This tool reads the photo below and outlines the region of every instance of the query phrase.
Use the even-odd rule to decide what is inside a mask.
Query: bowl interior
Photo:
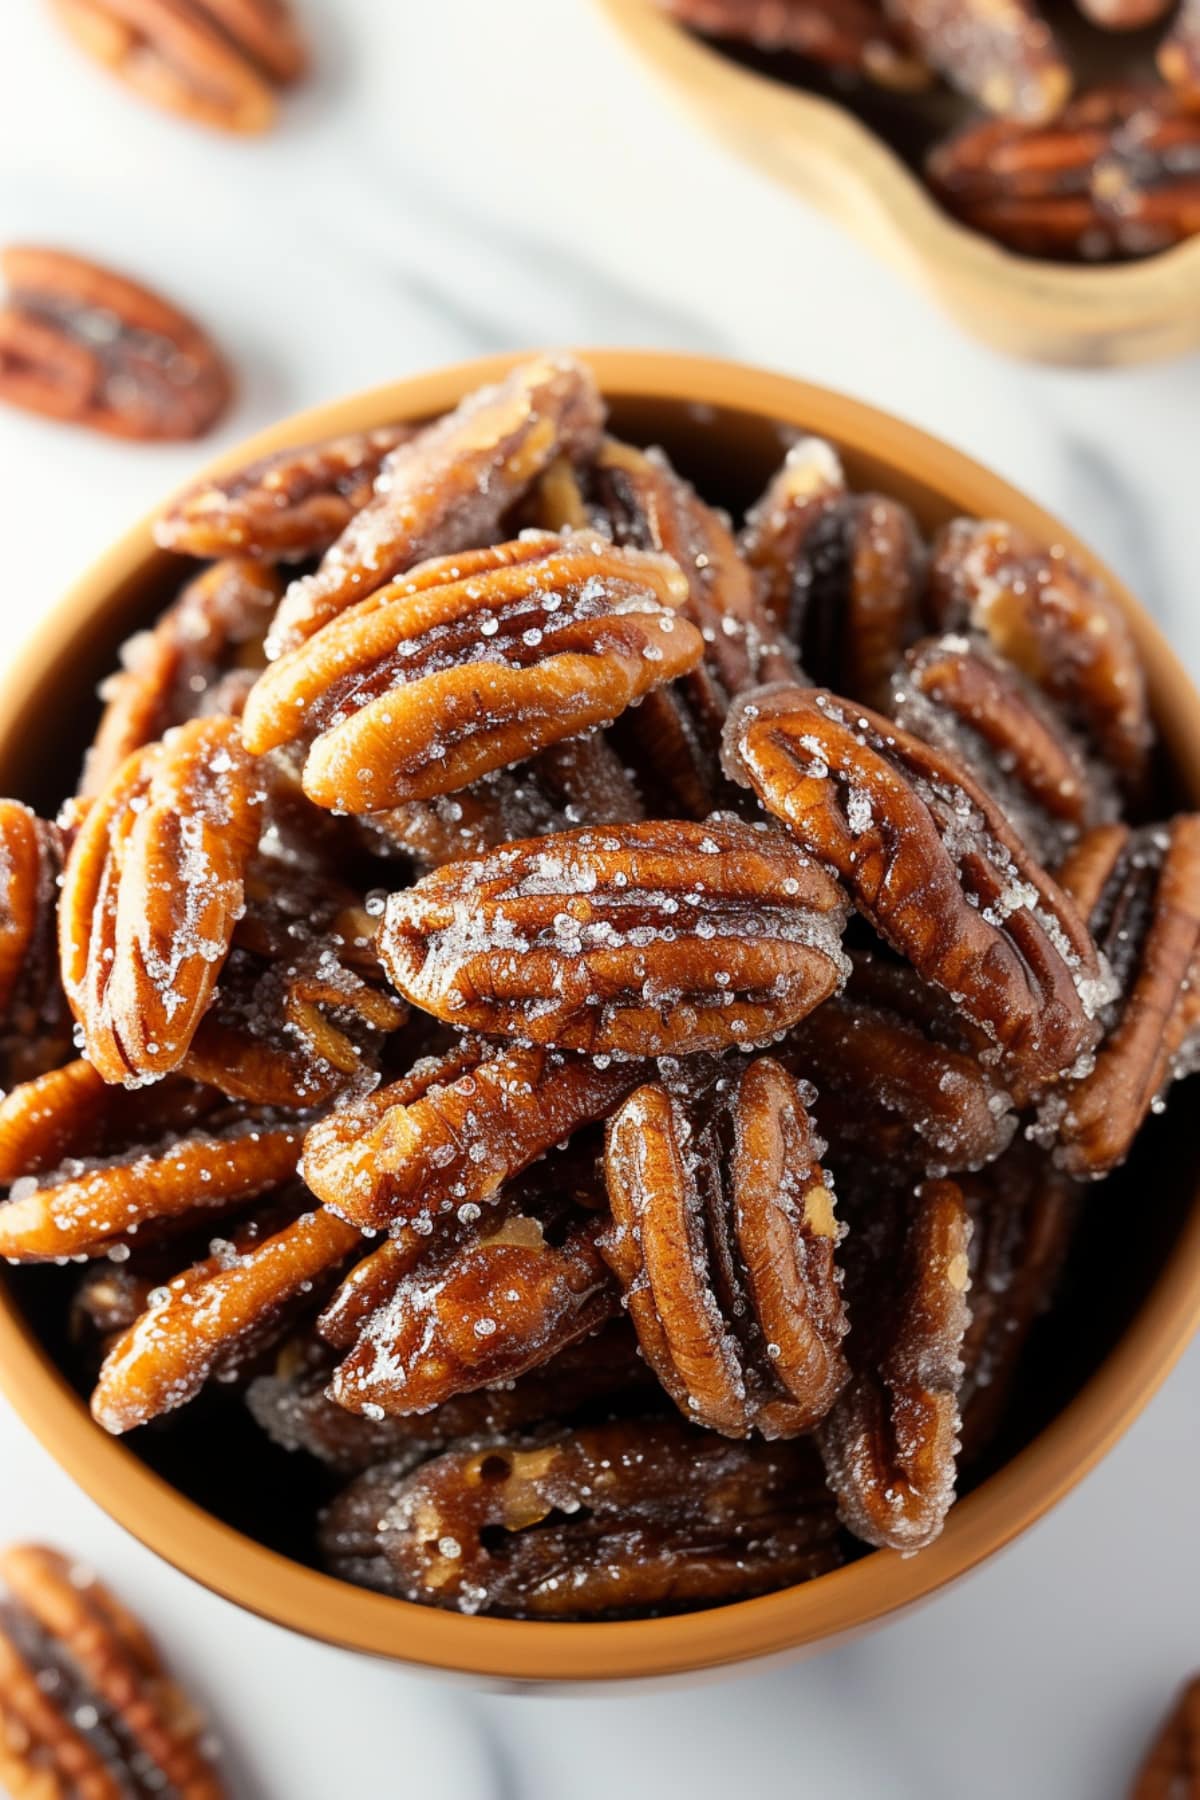
[[[118,1446],[91,1427],[82,1410],[88,1383],[65,1331],[64,1300],[69,1278],[53,1267],[4,1271],[0,1286],[0,1369],[22,1411],[90,1491],[156,1548],[233,1598],[321,1637],[443,1666],[567,1679],[680,1670],[803,1643],[853,1627],[936,1586],[1015,1533],[1076,1478],[1132,1416],[1177,1354],[1200,1307],[1197,1202],[1200,1147],[1183,1103],[1151,1122],[1126,1170],[1090,1195],[1060,1304],[1036,1331],[1007,1429],[934,1550],[908,1562],[880,1552],[807,1588],[683,1619],[596,1626],[532,1625],[434,1615],[309,1574],[313,1513],[334,1486],[316,1464],[268,1445],[233,1395],[218,1390]],[[759,492],[800,426],[838,438],[855,487],[884,489],[908,502],[928,531],[959,511],[998,513],[1045,530],[1045,515],[973,464],[894,421],[811,388],[696,360],[616,354],[591,358],[610,397],[613,430],[639,443],[659,443],[702,493],[738,514]],[[94,690],[125,635],[151,621],[185,573],[179,559],[155,551],[142,527],[77,597],[69,634],[41,644],[0,705],[0,789],[51,813],[71,787],[99,710]],[[1193,693],[1149,623],[1138,617],[1165,740],[1162,774],[1172,799],[1200,800],[1200,736]],[[385,389],[271,433],[275,445],[440,408],[495,369],[475,367],[447,374],[443,391]],[[1092,1379],[1136,1321],[1107,1387]],[[1169,1274],[1171,1298],[1149,1296]]]

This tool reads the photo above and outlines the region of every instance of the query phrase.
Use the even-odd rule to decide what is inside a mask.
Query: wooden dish
[[[1025,358],[1060,364],[1123,366],[1184,354],[1200,345],[1200,237],[1137,262],[1084,267],[1017,256],[944,213],[914,172],[849,107],[749,69],[661,13],[652,0],[598,0],[623,37],[668,90],[739,153],[816,205],[930,294],[970,333],[995,347]]]
[[[1200,1322],[1200,1149],[1182,1100],[1152,1124],[1128,1172],[1090,1195],[1072,1302],[1050,1316],[1000,1465],[954,1508],[939,1542],[913,1559],[880,1551],[806,1586],[691,1616],[618,1623],[514,1622],[428,1610],[351,1587],[305,1565],[305,1508],[317,1504],[305,1458],[274,1450],[235,1406],[207,1415],[198,1400],[185,1428],[110,1439],[91,1420],[65,1344],[63,1272],[53,1269],[6,1270],[0,1278],[0,1383],[31,1429],[88,1494],[156,1552],[219,1594],[287,1628],[345,1647],[492,1682],[582,1683],[690,1674],[827,1644],[929,1596],[1024,1531],[1094,1465],[1143,1408]],[[1156,717],[1179,794],[1200,804],[1200,698],[1154,626],[1119,582],[1058,523],[984,468],[906,424],[827,391],[736,364],[650,352],[583,351],[610,403],[615,430],[642,442],[660,442],[708,495],[739,509],[761,488],[788,434],[811,429],[838,442],[855,485],[883,487],[909,503],[927,531],[959,512],[1008,518],[1031,532],[1064,543],[1102,574],[1128,617],[1145,662]],[[124,535],[63,600],[0,686],[0,791],[48,807],[68,788],[97,713],[94,684],[111,666],[118,641],[150,617],[179,580],[180,560],[156,549],[146,520]],[[218,470],[307,439],[437,414],[517,360],[499,356],[376,389],[286,421],[221,459]]]

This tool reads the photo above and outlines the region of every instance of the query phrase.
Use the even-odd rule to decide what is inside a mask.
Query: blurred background
[[[0,243],[34,240],[111,264],[160,289],[208,326],[239,372],[237,402],[205,446],[129,446],[0,409],[0,654],[7,656],[93,555],[211,454],[280,416],[357,388],[488,350],[546,344],[635,344],[707,351],[771,366],[858,394],[961,445],[1066,517],[1130,582],[1200,677],[1196,477],[1200,358],[1129,372],[1065,372],[1009,362],[975,345],[836,226],[731,157],[670,106],[587,0],[296,1],[313,42],[314,78],[285,101],[277,128],[263,139],[224,138],[156,112],[107,79],[64,38],[41,0],[4,0],[0,20]],[[0,1409],[0,1537],[48,1535],[90,1556],[144,1608],[197,1690],[218,1705],[249,1797],[296,1800],[363,1794],[591,1800],[614,1793],[913,1795],[991,1800],[1016,1793],[1070,1800],[1116,1795],[1175,1684],[1200,1659],[1194,1514],[1199,1348],[1097,1474],[1017,1546],[917,1616],[816,1660],[699,1690],[581,1698],[478,1696],[286,1638],[185,1582],[111,1527]]]

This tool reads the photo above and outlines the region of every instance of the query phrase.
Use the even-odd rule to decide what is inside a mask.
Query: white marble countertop
[[[345,391],[483,350],[551,342],[651,344],[731,354],[851,390],[956,441],[1059,510],[1129,578],[1199,675],[1197,472],[1200,360],[1125,374],[1060,373],[1009,364],[974,346],[835,228],[727,157],[665,104],[584,0],[298,1],[311,19],[321,74],[268,141],[226,143],[130,102],[63,44],[38,0],[6,0],[0,25],[0,242],[26,238],[75,248],[143,274],[197,312],[230,349],[245,379],[221,442]],[[305,1643],[241,1614],[156,1562],[76,1491],[0,1402],[0,1537],[50,1536],[88,1556],[136,1596],[197,1687],[219,1707],[249,1800],[400,1796],[549,1800],[749,1792],[954,1800],[1100,1800],[1114,1795],[1175,1682],[1200,1659],[1194,1495],[1199,1477],[1200,1345],[1097,1473],[1011,1550],[918,1614],[818,1659],[717,1687],[592,1698],[482,1697]],[[194,467],[203,450],[125,447],[0,413],[0,654],[8,653],[95,551]]]

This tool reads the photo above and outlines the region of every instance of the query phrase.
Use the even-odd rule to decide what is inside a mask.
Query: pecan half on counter
[[[16,800],[0,803],[0,1248],[34,1282],[100,1426],[166,1449],[176,1470],[254,1432],[256,1490],[287,1548],[393,1597],[524,1619],[630,1617],[727,1603],[820,1576],[874,1546],[912,1553],[936,1539],[956,1493],[1022,1437],[1047,1353],[1042,1315],[1075,1305],[1076,1233],[1095,1229],[1094,1186],[1157,1137],[1168,1088],[1200,1065],[1198,824],[1160,783],[1144,671],[1120,606],[1084,564],[997,521],[953,520],[931,546],[899,497],[853,491],[834,445],[802,439],[742,520],[728,518],[658,450],[615,439],[589,370],[541,355],[442,418],[299,447],[187,491],[160,521],[159,540],[188,554],[175,595],[121,653],[80,783],[53,823]]]

